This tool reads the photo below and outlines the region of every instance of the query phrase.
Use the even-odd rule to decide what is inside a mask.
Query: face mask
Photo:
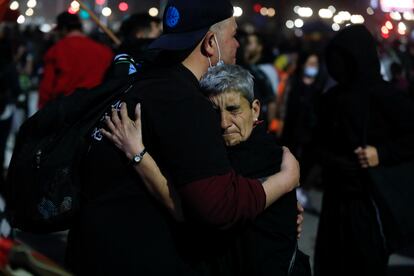
[[[304,75],[308,77],[314,77],[318,74],[319,68],[314,66],[309,66],[304,68]]]
[[[214,39],[216,43],[218,51],[218,55],[219,55],[217,64],[213,66],[211,62],[210,56],[209,58],[208,56],[209,65],[208,71],[209,69],[209,71],[213,68],[217,66],[219,66],[224,65],[224,61],[221,59],[221,55],[220,48],[218,42],[216,38],[216,35],[214,35]]]

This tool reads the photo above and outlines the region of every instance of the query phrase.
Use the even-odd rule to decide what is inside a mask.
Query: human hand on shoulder
[[[121,105],[120,114],[114,109],[112,109],[112,113],[110,117],[108,115],[106,118],[106,123],[109,130],[101,129],[102,134],[116,145],[119,149],[123,151],[128,159],[131,160],[134,155],[143,151],[144,147],[142,139],[141,116],[141,108],[140,103],[137,104],[135,110],[135,121],[131,120],[128,115],[126,103],[122,102]]]

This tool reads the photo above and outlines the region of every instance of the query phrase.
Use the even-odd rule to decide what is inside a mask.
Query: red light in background
[[[389,34],[387,34],[381,33],[381,35],[384,39],[388,39],[389,38]]]
[[[262,8],[262,5],[257,3],[255,5],[254,3],[253,10],[257,13],[259,13]]]
[[[76,14],[78,12],[74,10],[73,11],[72,7],[69,7],[68,9],[68,13],[72,14]]]
[[[105,0],[95,0],[95,3],[99,5],[101,5],[105,4]]]
[[[118,6],[119,10],[123,12],[127,11],[129,7],[127,3],[125,2],[120,2]]]
[[[389,29],[385,26],[382,26],[381,29],[381,35],[384,39],[388,39],[390,34],[390,33]]]

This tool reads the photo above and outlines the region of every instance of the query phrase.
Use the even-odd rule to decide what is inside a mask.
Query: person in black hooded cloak
[[[326,47],[326,58],[328,71],[338,84],[321,96],[317,141],[319,145],[320,160],[323,166],[324,193],[315,249],[314,276],[333,275],[386,275],[389,256],[394,248],[386,239],[387,233],[393,226],[383,220],[373,196],[371,187],[372,183],[367,173],[367,168],[382,165],[396,164],[414,158],[414,108],[412,103],[381,78],[379,61],[376,50],[376,42],[368,30],[362,25],[354,25],[339,32]]]

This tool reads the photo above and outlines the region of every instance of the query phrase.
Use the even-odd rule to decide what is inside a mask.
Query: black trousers
[[[375,207],[369,195],[362,193],[349,193],[336,191],[328,188],[324,194],[315,250],[314,276],[370,275],[382,276],[386,275],[389,256],[381,230],[381,227],[377,219]]]

